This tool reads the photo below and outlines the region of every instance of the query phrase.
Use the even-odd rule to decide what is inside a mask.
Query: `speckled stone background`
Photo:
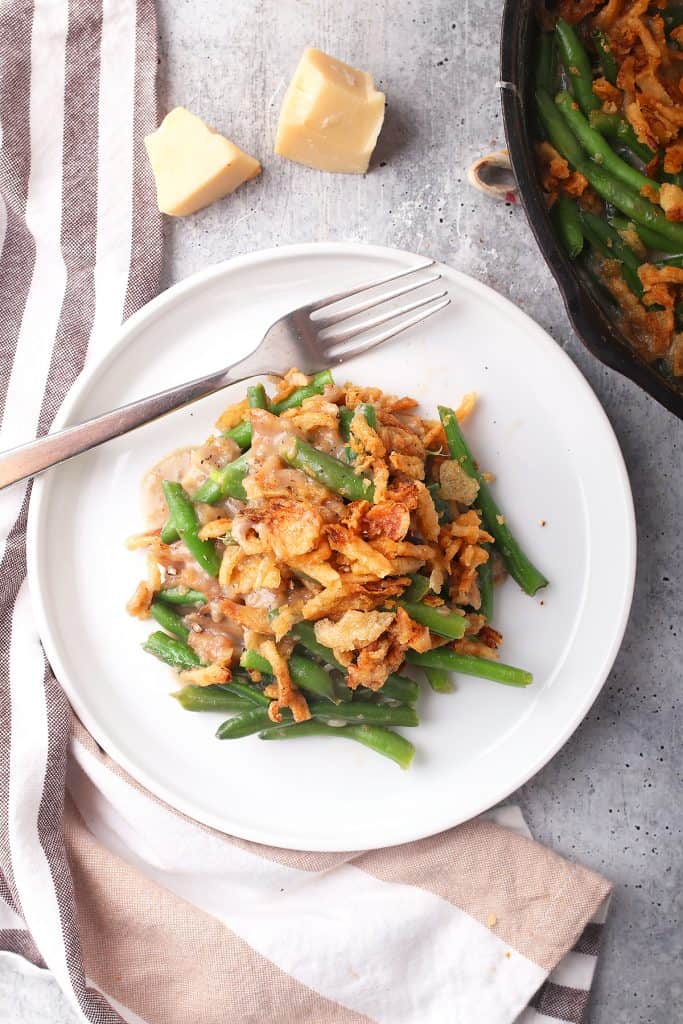
[[[683,798],[681,748],[683,565],[683,425],[630,384],[592,359],[573,335],[552,278],[537,250],[520,208],[491,201],[468,188],[465,170],[476,156],[504,145],[497,88],[500,0],[230,0],[158,0],[161,57],[159,69],[162,111],[182,102],[264,161],[264,174],[228,200],[184,221],[167,222],[166,286],[222,258],[277,244],[332,239],[381,243],[431,254],[493,286],[533,316],[573,358],[595,389],[618,435],[631,476],[638,521],[639,556],[635,601],[624,643],[608,682],[585,722],[555,759],[516,796],[537,839],[611,877],[617,885],[590,1012],[590,1024],[663,1024],[683,1020],[683,930],[681,918]],[[366,178],[320,175],[269,155],[283,90],[304,46],[311,43],[372,71],[388,97],[387,117],[371,173]],[[7,960],[0,964],[0,1023],[63,1024],[76,1020],[49,978],[22,977]]]

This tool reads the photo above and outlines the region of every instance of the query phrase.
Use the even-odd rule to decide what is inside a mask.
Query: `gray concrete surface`
[[[589,1016],[591,1024],[663,1024],[683,1019],[681,900],[683,807],[681,779],[681,612],[683,608],[682,477],[683,425],[624,379],[601,366],[585,352],[571,330],[559,296],[519,208],[490,201],[467,187],[465,170],[476,156],[504,144],[497,89],[500,0],[378,0],[232,0],[158,0],[161,44],[160,82],[162,110],[183,102],[264,160],[264,175],[226,201],[182,222],[167,221],[166,285],[225,257],[276,244],[331,239],[380,243],[429,253],[486,282],[521,306],[565,348],[595,389],[619,437],[631,476],[638,518],[639,556],[635,601],[625,640],[610,679],[587,719],[557,757],[516,795],[536,837],[559,851],[612,877],[616,890]],[[304,46],[312,43],[372,71],[388,97],[387,119],[371,174],[362,179],[309,172],[269,155],[284,85]],[[0,1021],[65,1023],[73,1019],[54,990],[38,989],[5,967],[0,978]]]

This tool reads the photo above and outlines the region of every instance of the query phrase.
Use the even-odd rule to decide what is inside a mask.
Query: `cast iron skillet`
[[[656,367],[647,363],[636,354],[610,317],[609,303],[602,299],[581,268],[572,263],[559,243],[543,199],[533,155],[534,126],[533,73],[538,31],[534,11],[536,0],[506,0],[503,15],[501,41],[501,90],[503,117],[510,159],[522,202],[530,225],[542,253],[559,286],[569,317],[580,339],[601,362],[625,375],[677,416],[683,420],[683,382],[675,383]]]

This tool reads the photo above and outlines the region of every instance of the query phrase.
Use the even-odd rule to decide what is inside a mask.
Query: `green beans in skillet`
[[[656,195],[659,189],[659,183],[643,174],[616,154],[604,137],[592,127],[577,105],[572,96],[567,92],[561,92],[556,96],[555,101],[587,156],[615,178],[638,193],[644,188],[651,188]]]
[[[568,200],[577,200],[580,208],[614,227],[615,216],[632,220],[640,244],[632,245],[633,237],[624,239],[643,263],[655,263],[664,254],[683,255],[683,171],[679,157],[683,143],[683,103],[670,75],[671,54],[683,49],[681,4],[659,4],[654,1],[628,13],[631,31],[624,33],[626,15],[609,4],[584,14],[577,9],[556,21],[553,31],[541,31],[536,53],[535,84],[539,139],[548,140],[576,173],[566,176],[548,149],[537,149],[543,168],[542,184],[559,239],[572,260],[578,258],[580,244],[575,217],[576,208]],[[679,336],[681,320],[675,311],[683,305],[683,283],[649,277],[651,288],[643,288],[638,270],[620,257],[621,273],[589,258],[579,260],[580,276],[590,278],[597,287],[591,290],[611,319],[618,315],[617,329],[652,366],[652,372],[676,383],[683,378],[683,349]],[[597,224],[583,221],[582,234],[589,248],[614,260],[613,242]],[[552,40],[562,68],[557,76],[547,74]],[[560,121],[550,107],[556,101],[561,112]]]
[[[551,142],[572,167],[583,175],[601,198],[610,203],[636,222],[655,231],[672,242],[683,246],[683,224],[667,220],[662,210],[646,199],[640,197],[585,155],[565,118],[548,95],[538,91],[536,95],[538,110]]]
[[[591,33],[591,37],[597,51],[602,71],[604,76],[609,83],[616,86],[619,70],[619,66],[606,33],[599,28],[594,28]]]
[[[555,31],[560,59],[570,80],[574,94],[582,110],[587,114],[601,106],[593,91],[593,77],[589,57],[574,28],[561,18],[557,22]]]
[[[629,150],[645,164],[649,163],[656,154],[649,147],[639,141],[630,123],[620,115],[599,110],[591,111],[589,118],[590,125],[603,136],[613,139]]]
[[[559,196],[552,213],[562,242],[570,258],[575,259],[582,251],[584,240],[584,236],[581,226],[577,204],[567,196]]]
[[[587,239],[605,258],[615,260],[621,263],[621,270],[624,278],[629,287],[638,297],[642,297],[644,290],[638,274],[638,268],[642,263],[633,251],[623,240],[617,231],[605,221],[598,217],[585,211],[581,211],[580,216],[581,227]]]

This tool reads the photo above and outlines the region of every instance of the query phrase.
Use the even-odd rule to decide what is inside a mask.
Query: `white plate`
[[[552,584],[532,600],[508,580],[497,595],[495,623],[505,634],[503,660],[533,670],[536,682],[524,691],[473,678],[460,678],[454,695],[421,694],[419,729],[407,730],[418,752],[408,773],[356,744],[312,739],[294,743],[262,743],[255,737],[221,744],[212,737],[221,715],[187,714],[166,694],[176,686],[171,671],[140,650],[151,626],[127,617],[124,604],[144,571],[143,555],[125,551],[125,538],[141,528],[138,494],[142,472],[168,451],[207,436],[218,413],[243,387],[212,397],[47,474],[34,487],[29,526],[29,574],[38,623],[46,652],[78,715],[104,749],[135,778],[174,807],[211,826],[248,839],[289,848],[347,850],[396,844],[429,835],[468,819],[506,797],[542,767],[575,730],[598,693],[615,658],[627,620],[634,582],[635,534],[632,499],[623,460],[611,427],[589,386],[562,350],[521,311],[484,285],[443,266],[452,301],[447,310],[392,343],[349,364],[337,376],[417,397],[433,415],[436,402],[457,405],[463,392],[477,390],[481,399],[466,431],[482,465],[496,474],[495,490],[516,534]],[[382,248],[327,243],[260,252],[215,266],[170,289],[126,323],[109,355],[73,391],[54,426],[72,423],[214,369],[248,353],[273,319],[302,303],[416,263],[415,255]]]

